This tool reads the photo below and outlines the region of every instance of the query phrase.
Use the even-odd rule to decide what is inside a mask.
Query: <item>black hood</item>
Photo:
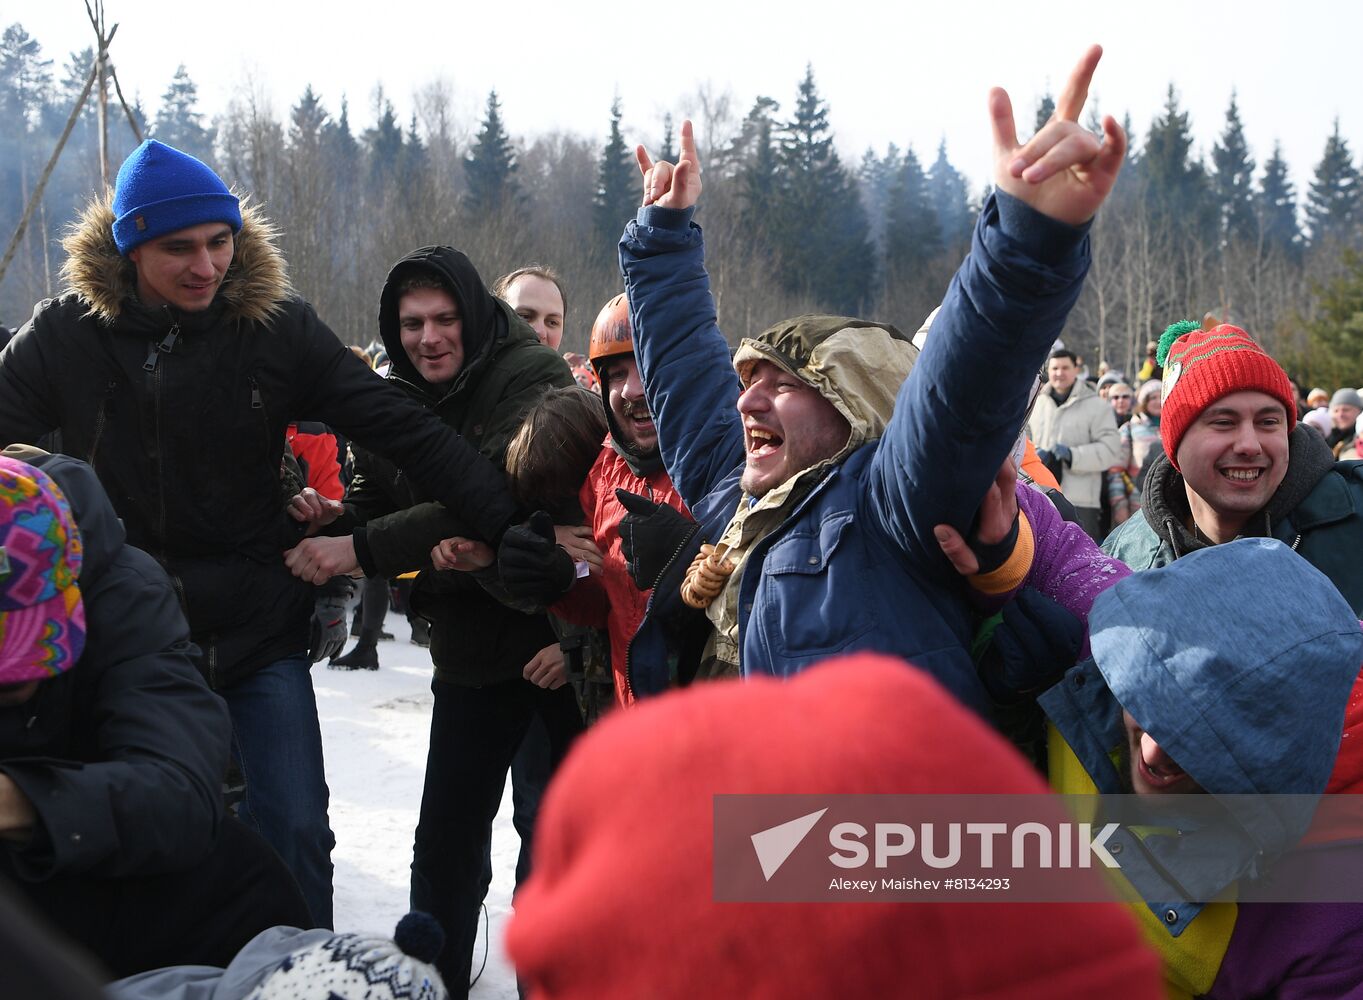
[[[504,331],[506,320],[473,264],[465,254],[448,246],[428,246],[414,251],[400,260],[390,269],[381,294],[378,319],[380,335],[395,374],[402,379],[418,387],[428,385],[417,372],[402,346],[398,318],[398,289],[405,280],[415,274],[431,275],[448,288],[458,306],[462,322],[463,371],[467,370]]]

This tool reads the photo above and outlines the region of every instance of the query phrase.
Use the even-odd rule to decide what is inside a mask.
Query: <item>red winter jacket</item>
[[[691,516],[663,468],[643,477],[637,476],[612,446],[608,436],[580,491],[579,500],[596,543],[603,555],[603,571],[576,582],[567,595],[549,609],[554,615],[575,624],[607,629],[617,703],[627,706],[634,702],[626,674],[629,645],[645,615],[650,591],[639,591],[629,575],[623,553],[619,526],[627,512],[614,494],[617,487],[671,506],[686,515]]]
[[[287,427],[286,435],[289,447],[295,456],[305,467],[309,486],[328,499],[341,500],[344,494],[340,479],[340,467],[338,459],[338,448],[336,436],[319,423],[298,424],[293,422]]]

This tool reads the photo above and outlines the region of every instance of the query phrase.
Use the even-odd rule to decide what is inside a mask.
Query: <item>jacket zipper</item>
[[[215,691],[218,689],[216,635],[210,635],[207,640],[206,661],[209,688]]]
[[[271,452],[271,435],[268,409],[265,404],[263,392],[254,376],[248,376],[248,381],[251,391],[251,409],[260,413],[262,433],[264,441],[266,456]]]
[[[180,332],[179,321],[173,321],[164,339],[153,345],[143,366],[148,385],[153,430],[152,441],[148,456],[154,468],[158,503],[157,520],[157,540],[161,565],[168,566],[168,560],[166,532],[167,524],[161,391],[162,383],[162,370],[159,363],[162,354],[168,354],[174,347]],[[178,593],[183,607],[183,595]]]
[[[111,379],[106,383],[105,392],[100,401],[95,419],[91,445],[86,458],[87,464],[94,466],[97,451],[107,419],[107,407],[118,385],[116,380]]]

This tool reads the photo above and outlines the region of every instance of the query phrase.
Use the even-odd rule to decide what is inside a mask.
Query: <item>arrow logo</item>
[[[753,834],[751,839],[766,881],[770,879],[799,845],[828,809],[826,808]]]

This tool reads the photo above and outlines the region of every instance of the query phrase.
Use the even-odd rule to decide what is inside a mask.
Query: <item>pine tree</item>
[[[1250,154],[1239,113],[1235,92],[1232,93],[1226,115],[1225,127],[1212,150],[1212,194],[1216,205],[1222,239],[1226,241],[1245,241],[1253,238],[1257,229],[1254,210],[1253,179],[1255,164]]]
[[[391,102],[378,90],[375,100],[377,117],[374,127],[365,131],[363,138],[369,155],[369,173],[371,185],[378,189],[384,188],[397,173],[403,145],[402,129],[397,123],[395,111]]]
[[[1173,222],[1192,239],[1206,239],[1213,235],[1215,227],[1214,207],[1208,196],[1206,172],[1201,162],[1191,157],[1193,138],[1188,114],[1180,109],[1177,93],[1170,83],[1163,115],[1153,120],[1140,160],[1141,171],[1147,183],[1147,206],[1152,213]]]
[[[521,197],[516,175],[518,167],[511,142],[504,129],[499,101],[495,89],[489,93],[482,126],[464,163],[467,187],[463,197],[465,205],[475,219],[484,219],[515,205]]]
[[[410,197],[415,192],[426,175],[428,164],[428,152],[419,132],[416,115],[414,111],[410,117],[399,159],[397,172],[400,189]]]
[[[593,201],[593,210],[596,246],[612,255],[624,225],[632,218],[639,203],[640,181],[632,150],[626,145],[621,127],[622,115],[621,100],[617,97],[612,103],[609,136],[599,160],[596,192]]]
[[[291,146],[303,146],[311,148],[322,142],[323,131],[328,122],[328,115],[319,98],[309,83],[298,102],[290,111],[289,141]]]
[[[1311,347],[1309,370],[1310,378],[1318,384],[1329,386],[1356,385],[1363,381],[1363,265],[1363,256],[1355,249],[1346,249],[1342,255],[1343,271],[1321,291],[1318,317],[1307,326],[1308,341]]]
[[[928,180],[911,145],[905,153],[890,192],[887,207],[887,227],[885,247],[887,275],[892,281],[915,273],[944,250],[937,210],[932,197]]]
[[[779,149],[781,184],[774,214],[774,236],[783,265],[782,274],[788,290],[810,294],[824,307],[851,314],[860,310],[869,297],[874,277],[874,259],[867,219],[854,181],[842,165],[834,146],[827,108],[818,93],[811,65],[799,86],[793,118],[783,126]]]
[[[879,157],[872,148],[868,148],[863,155],[857,174],[862,200],[868,219],[872,241],[883,254],[887,209],[891,190],[897,178],[902,162],[902,158],[896,144],[890,143],[884,157]]]
[[[968,189],[965,179],[949,161],[944,138],[939,144],[936,160],[928,172],[928,188],[938,221],[938,227],[943,244],[946,248],[956,248],[969,243],[974,221],[974,213],[971,208]]]
[[[1360,209],[1360,172],[1353,162],[1347,142],[1342,135],[1336,117],[1332,133],[1327,140],[1322,159],[1317,165],[1306,199],[1306,215],[1312,245],[1319,244],[1332,237],[1350,240],[1356,239],[1358,225],[1363,219]]]
[[[162,98],[152,132],[156,139],[206,162],[211,162],[215,131],[203,125],[203,116],[197,109],[197,87],[190,77],[184,64],[180,64]]]
[[[23,137],[40,125],[46,105],[50,102],[52,85],[51,60],[42,58],[42,46],[17,23],[6,28],[0,38],[0,135],[5,135],[7,144]]]
[[[1300,249],[1302,236],[1297,214],[1296,193],[1289,175],[1288,165],[1282,157],[1280,143],[1275,142],[1272,154],[1264,165],[1264,171],[1255,200],[1255,209],[1261,233],[1266,245],[1294,256]]]

